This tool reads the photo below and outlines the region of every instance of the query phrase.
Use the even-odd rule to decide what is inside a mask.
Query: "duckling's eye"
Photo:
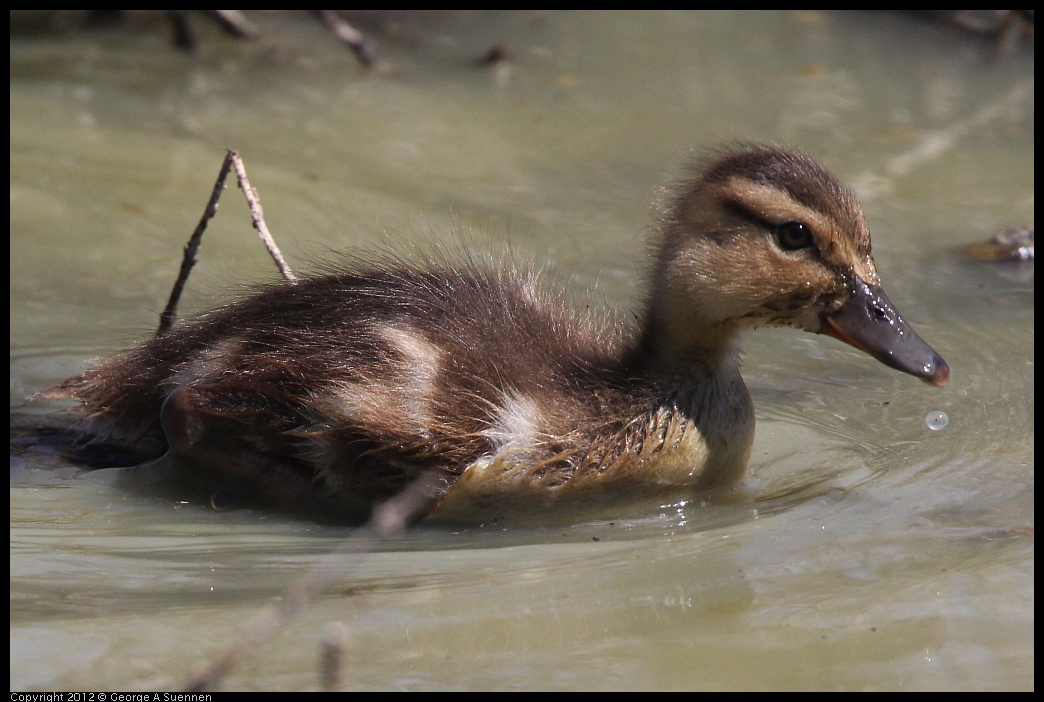
[[[787,250],[796,250],[809,247],[814,243],[814,239],[811,230],[805,225],[799,222],[788,222],[779,226],[777,234],[781,247]]]

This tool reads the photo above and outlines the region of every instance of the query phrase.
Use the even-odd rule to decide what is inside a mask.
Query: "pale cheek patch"
[[[694,308],[704,321],[714,323],[742,317],[759,306],[764,299],[783,292],[774,282],[771,272],[773,263],[767,254],[751,247],[725,247],[713,245],[706,240],[697,240],[691,243],[692,249],[677,259],[670,274],[673,288],[682,292],[683,298],[665,310],[670,317]],[[707,266],[708,261],[716,262],[714,266]]]

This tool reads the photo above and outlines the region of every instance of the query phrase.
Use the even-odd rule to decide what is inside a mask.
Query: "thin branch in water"
[[[263,210],[260,203],[257,191],[251,186],[247,177],[244,165],[238,151],[232,150],[228,152],[237,174],[239,185],[247,201],[250,210],[254,228],[256,229],[284,279],[291,284],[295,284],[299,281],[294,275],[285,261],[264,220]]]
[[[161,314],[160,321],[155,336],[160,337],[165,335],[173,324],[176,314],[176,309],[188,277],[196,262],[196,257],[202,237],[210,219],[214,217],[217,211],[218,203],[225,186],[225,182],[233,163],[233,152],[229,151],[225,158],[214,185],[213,191],[202,216],[195,230],[184,248],[184,255],[179,274],[172,289],[167,305]]]
[[[210,219],[215,216],[220,198],[230,169],[235,168],[239,184],[248,204],[254,226],[284,279],[291,284],[296,284],[298,280],[287,265],[266,224],[257,193],[250,184],[246,174],[244,165],[238,151],[228,150],[210,198],[198,225],[184,248],[183,259],[179,273],[171,292],[167,305],[161,314],[155,337],[162,337],[170,330],[176,317],[176,309],[188,277],[197,260],[196,255],[200,246],[202,237]]]
[[[241,10],[210,10],[209,12],[214,16],[225,31],[230,35],[245,39],[256,39],[260,34],[259,30],[246,17]]]
[[[295,617],[307,603],[317,597],[344,569],[345,563],[353,563],[345,556],[366,554],[374,551],[378,544],[400,533],[407,527],[423,518],[446,490],[453,477],[438,468],[427,471],[396,496],[375,507],[369,520],[356,536],[345,541],[342,547],[324,558],[320,564],[285,590],[278,603],[267,607],[250,622],[240,636],[218,656],[199,669],[186,684],[186,691],[193,692],[212,690],[251,653]]]
[[[188,12],[185,10],[168,10],[167,14],[172,26],[173,35],[172,40],[175,47],[189,53],[194,53],[196,46],[196,41],[188,22]]]
[[[324,691],[337,691],[340,687],[340,677],[344,664],[345,653],[350,642],[350,636],[347,628],[343,622],[339,621],[327,623],[321,644],[320,677],[321,686]]]
[[[212,689],[258,646],[273,635],[324,589],[343,568],[344,555],[369,553],[382,541],[400,533],[407,527],[425,516],[452,481],[452,476],[440,469],[432,469],[423,474],[395,497],[374,508],[369,520],[356,537],[346,541],[344,545],[311,572],[289,587],[277,605],[266,608],[248,624],[241,636],[219,656],[206,665],[189,681],[188,689],[195,691]],[[177,305],[190,272],[195,263],[202,236],[210,219],[214,217],[230,170],[235,169],[240,187],[247,201],[254,226],[284,278],[290,285],[299,282],[289,269],[265,222],[258,195],[249,182],[242,159],[237,151],[229,149],[200,222],[184,249],[182,265],[167,306],[162,314],[157,336],[163,336],[173,324]],[[328,687],[335,686],[340,668],[340,648],[336,642],[330,645],[323,675]]]
[[[333,10],[315,10],[320,19],[335,35],[341,41],[349,46],[363,65],[380,69],[384,66],[375,46],[363,33],[356,29]]]

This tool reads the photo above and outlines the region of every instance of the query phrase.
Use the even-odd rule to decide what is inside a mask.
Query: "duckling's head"
[[[854,194],[824,168],[808,157],[775,146],[751,145],[728,150],[705,164],[670,206],[661,224],[659,247],[654,265],[648,325],[661,360],[671,365],[688,363],[690,358],[720,355],[743,329],[761,326],[790,326],[832,336],[870,354],[887,365],[942,387],[950,379],[947,365],[902,319],[884,293],[872,256],[870,236],[864,215]]]

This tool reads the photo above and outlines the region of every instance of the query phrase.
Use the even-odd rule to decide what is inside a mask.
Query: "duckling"
[[[48,393],[81,400],[83,444],[117,444],[130,447],[139,458],[171,457],[191,479],[290,510],[364,518],[372,506],[434,470],[441,486],[422,514],[471,516],[509,504],[536,510],[563,504],[698,493],[731,485],[746,472],[754,435],[754,406],[740,373],[737,336],[759,326],[789,326],[834,337],[894,368],[940,387],[949,381],[949,367],[899,315],[880,285],[865,217],[853,193],[812,158],[773,145],[741,145],[720,152],[695,169],[670,203],[656,229],[646,295],[635,328],[580,312],[532,271],[497,263],[430,261],[419,268],[400,261],[347,264],[297,283],[274,283],[61,383]]]

